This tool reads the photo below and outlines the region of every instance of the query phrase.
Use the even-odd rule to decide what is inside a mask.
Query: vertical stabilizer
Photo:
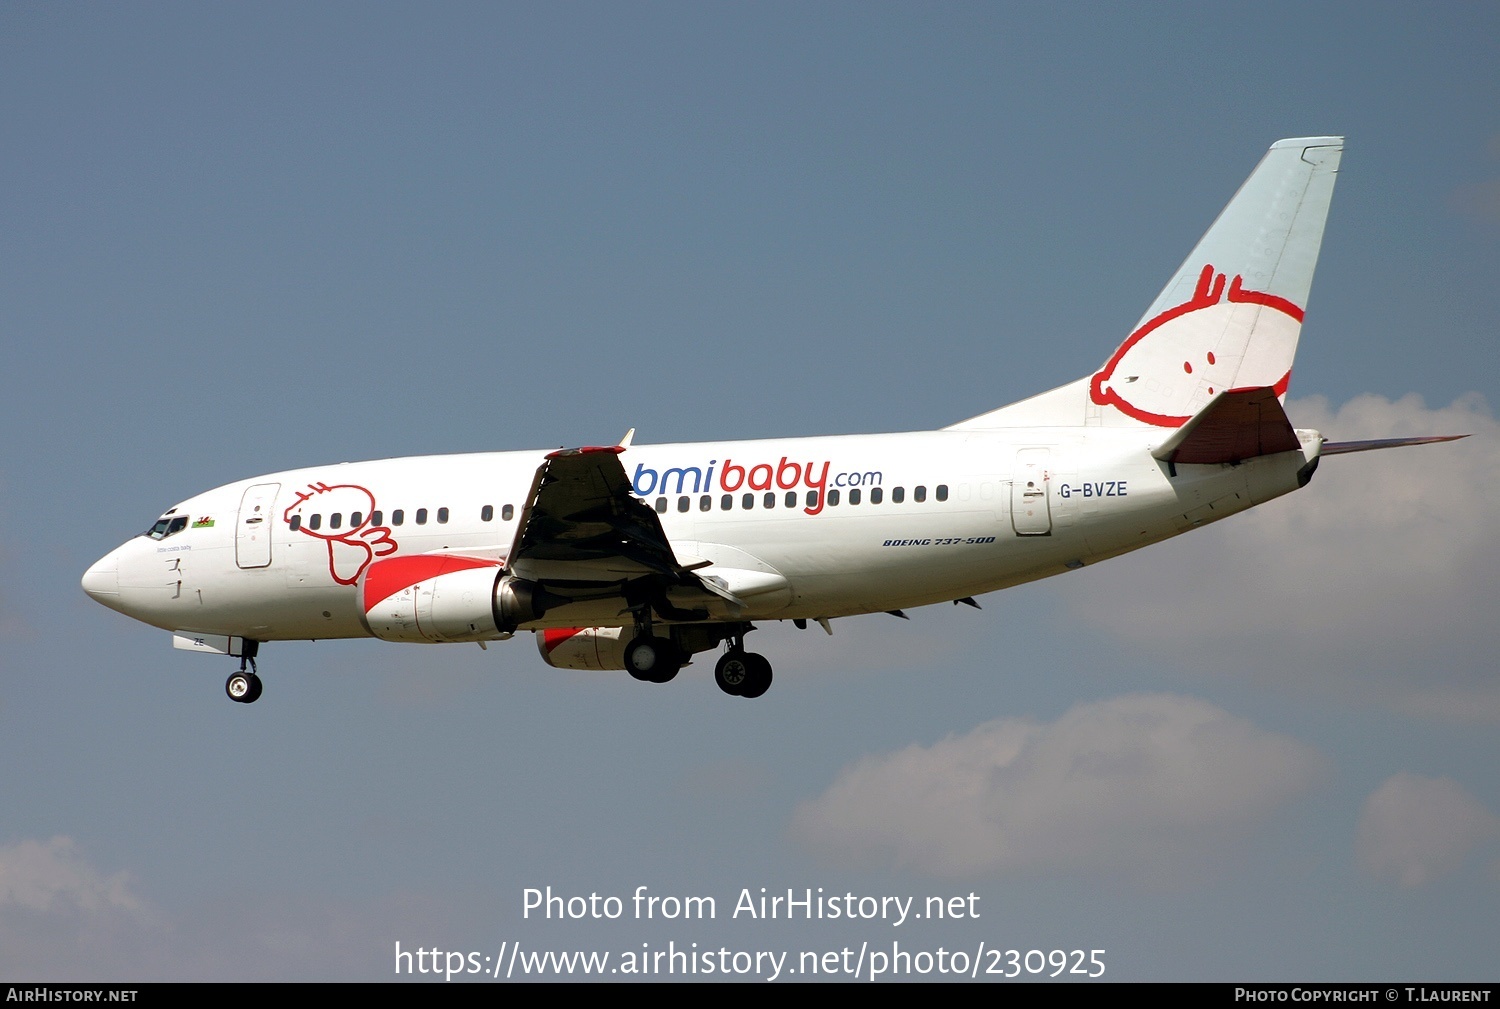
[[[1342,138],[1319,137],[1283,140],[1274,145],[1105,366],[1092,377],[1088,393],[1093,404],[1145,425],[1179,427],[1225,390],[1271,387],[1280,398],[1286,392],[1342,149]]]

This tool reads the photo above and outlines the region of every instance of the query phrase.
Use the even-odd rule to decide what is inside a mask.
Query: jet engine
[[[629,629],[618,627],[588,627],[539,630],[535,632],[538,649],[543,659],[550,665],[558,668],[592,670],[625,670],[624,651],[632,633]]]
[[[544,661],[556,668],[591,670],[626,670],[625,650],[638,633],[631,628],[594,626],[579,628],[557,628],[535,631],[537,646]],[[677,625],[660,631],[671,644],[679,663],[686,663],[691,655],[717,647],[730,633],[726,625],[718,624]]]
[[[540,617],[534,585],[509,575],[499,560],[458,555],[432,554],[386,558],[372,563],[361,578],[358,589],[365,625],[373,636],[390,641],[428,643],[498,640],[510,637],[520,624]]]

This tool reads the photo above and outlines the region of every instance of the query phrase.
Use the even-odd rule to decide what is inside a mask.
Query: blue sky
[[[1499,372],[1500,138],[1496,13],[1486,5],[1259,4],[1249,8],[959,5],[477,5],[43,6],[0,7],[0,295],[9,365],[0,375],[0,756],[0,974],[14,978],[389,978],[394,947],[631,949],[650,942],[817,951],[899,940],[913,948],[1102,948],[1114,979],[1490,978],[1500,855],[1494,578],[1500,556],[1500,460],[1490,387]],[[184,496],[257,473],[353,458],[609,442],[636,426],[638,443],[935,428],[1089,373],[1113,350],[1272,140],[1323,133],[1349,136],[1291,391],[1292,419],[1340,438],[1471,431],[1460,445],[1327,460],[1310,488],[1232,521],[1078,574],[953,607],[839,621],[835,633],[761,630],[778,681],[756,704],[723,698],[700,661],[668,687],[545,667],[527,639],[480,649],[339,642],[267,646],[264,698],[250,709],[223,698],[227,661],[170,650],[168,637],[96,606],[77,587],[83,568]],[[741,888],[886,895],[979,895],[980,919],[906,925],[729,919]],[[542,922],[521,917],[524,889],[715,896],[715,922]],[[1071,773],[1085,750],[1134,772]]]

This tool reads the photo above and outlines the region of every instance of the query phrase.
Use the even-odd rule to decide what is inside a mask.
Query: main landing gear
[[[262,683],[256,672],[255,658],[258,650],[258,642],[246,640],[243,647],[239,670],[229,676],[225,684],[226,693],[230,699],[239,703],[254,703],[262,694]],[[245,669],[248,662],[249,670]]]
[[[675,677],[687,659],[670,639],[651,635],[649,628],[629,642],[624,653],[624,663],[630,674],[638,680],[657,683],[666,683]]]
[[[759,697],[769,689],[773,679],[772,668],[768,660],[759,654],[747,652],[736,646],[720,657],[715,667],[715,681],[722,690],[730,695],[751,698]]]
[[[730,695],[753,698],[763,695],[770,687],[773,677],[771,663],[759,654],[748,652],[744,649],[744,633],[751,629],[750,625],[742,625],[730,638],[730,647],[715,665],[715,680],[721,690]]]
[[[715,664],[714,680],[724,692],[733,696],[755,698],[765,694],[772,682],[772,667],[763,656],[744,650],[744,635],[755,628],[749,622],[708,627],[677,626],[669,632],[671,636],[657,636],[652,632],[650,608],[642,608],[636,612],[635,635],[624,648],[623,659],[624,666],[634,679],[663,684],[673,679],[694,652],[707,651],[726,639],[730,646]]]

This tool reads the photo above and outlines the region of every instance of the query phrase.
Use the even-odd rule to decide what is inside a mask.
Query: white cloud
[[[62,979],[105,976],[138,977],[162,928],[155,912],[133,892],[131,878],[126,872],[105,873],[94,867],[72,839],[61,835],[47,841],[23,840],[0,848],[0,975]]]
[[[1306,745],[1259,728],[1202,700],[1170,695],[1136,695],[1073,707],[1053,724],[1003,718],[933,744],[867,757],[843,771],[821,797],[800,804],[792,820],[792,835],[830,857],[866,865],[892,865],[942,876],[1022,870],[1120,868],[1158,874],[1185,856],[1206,857],[1306,787],[1321,769],[1322,759]]]
[[[27,840],[0,848],[0,909],[11,906],[41,911],[72,909],[90,913],[111,910],[134,912],[141,910],[141,902],[130,892],[128,875],[123,872],[105,876],[86,861],[72,839],[60,835],[46,842]]]
[[[1478,843],[1496,834],[1500,821],[1460,786],[1448,778],[1429,778],[1403,772],[1389,778],[1366,800],[1358,827],[1356,853],[1362,867],[1379,877],[1399,883],[1403,887],[1418,887],[1458,868]]]
[[[452,938],[455,931],[440,904],[420,895],[399,892],[351,903],[319,895],[258,892],[253,896],[220,896],[176,914],[163,913],[136,894],[130,873],[99,871],[74,840],[61,835],[48,841],[24,840],[0,847],[0,977],[52,980],[289,980],[369,979],[393,976],[392,941],[415,936],[435,945],[429,937]]]
[[[1317,428],[1333,440],[1453,433],[1473,434],[1462,442],[1325,458],[1309,487],[1223,523],[1081,573],[1065,582],[1075,620],[1099,626],[1156,654],[1201,668],[1288,682],[1311,682],[1437,717],[1500,722],[1500,683],[1489,657],[1500,647],[1500,621],[1495,620],[1494,571],[1500,568],[1500,428],[1479,396],[1469,395],[1444,408],[1428,409],[1416,395],[1393,401],[1365,394],[1333,411],[1321,397],[1292,402],[1288,410],[1297,426]]]

